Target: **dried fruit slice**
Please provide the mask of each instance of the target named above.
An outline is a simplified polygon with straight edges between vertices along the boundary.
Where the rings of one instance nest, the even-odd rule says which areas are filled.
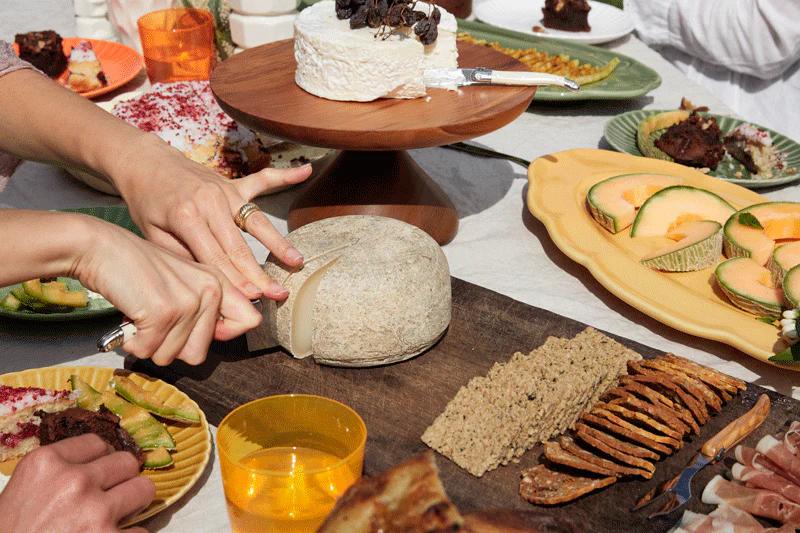
[[[538,505],[555,505],[572,501],[584,495],[612,484],[618,479],[614,476],[600,478],[584,477],[576,476],[548,469],[545,465],[539,464],[535,466],[522,471],[522,478],[519,491],[521,497],[531,503]]]
[[[717,267],[715,274],[718,285],[732,303],[744,311],[760,316],[779,318],[783,307],[783,291],[773,285],[770,271],[754,260],[746,257],[736,257],[723,262]]]
[[[657,192],[667,187],[680,184],[683,180],[673,176],[654,174],[627,174],[609,178],[599,182],[590,188],[586,197],[587,206],[594,219],[611,233],[618,233],[632,224],[637,211],[647,199]]]
[[[639,476],[648,479],[652,478],[654,469],[648,470],[623,466],[603,458],[599,457],[577,445],[571,437],[561,436],[558,441],[560,447],[565,451],[585,461],[609,470],[620,476],[627,475]]]
[[[701,270],[715,265],[722,254],[722,225],[714,221],[690,221],[678,225],[665,236],[677,242],[655,251],[643,257],[640,263],[653,269],[668,272],[685,272]]]

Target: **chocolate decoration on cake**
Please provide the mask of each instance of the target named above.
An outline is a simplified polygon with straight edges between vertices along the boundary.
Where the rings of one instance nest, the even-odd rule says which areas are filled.
[[[542,24],[548,28],[566,31],[577,32],[587,32],[591,30],[588,20],[588,15],[591,8],[586,0],[546,0],[544,8],[542,8],[543,15]]]
[[[725,152],[720,129],[715,118],[692,113],[688,119],[670,126],[662,136],[654,142],[655,146],[670,156],[678,163],[693,167],[715,169],[724,156]]]
[[[15,42],[19,48],[19,57],[28,62],[52,78],[58,77],[67,67],[67,58],[63,51],[62,40],[61,36],[54,31],[47,30],[15,35]]]

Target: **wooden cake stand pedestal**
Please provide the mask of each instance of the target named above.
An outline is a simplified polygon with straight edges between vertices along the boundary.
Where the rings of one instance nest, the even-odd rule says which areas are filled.
[[[444,145],[484,135],[511,122],[529,106],[535,92],[534,87],[465,87],[458,91],[430,90],[428,97],[409,100],[387,99],[364,103],[330,101],[307,93],[294,83],[295,63],[292,39],[246,50],[221,63],[211,75],[211,88],[223,109],[235,119],[254,130],[297,143],[342,150],[341,154],[300,195],[290,209],[288,224],[290,231],[322,218],[353,214],[385,216],[402,220],[421,228],[443,245],[452,240],[458,229],[458,216],[453,204],[441,188],[415,163],[406,150]],[[505,70],[527,70],[519,61],[486,47],[459,43],[460,67],[486,67]]]

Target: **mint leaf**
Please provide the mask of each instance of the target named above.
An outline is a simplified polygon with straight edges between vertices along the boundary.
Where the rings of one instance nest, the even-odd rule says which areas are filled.
[[[769,324],[774,324],[774,323],[776,319],[772,317],[766,316],[762,316],[764,317],[757,317],[756,320]]]
[[[764,229],[764,228],[759,221],[755,216],[748,212],[744,212],[739,214],[738,218],[738,222],[743,225],[754,228],[759,229]]]
[[[779,363],[795,363],[800,362],[800,343],[791,346],[785,350],[769,358],[769,361]]]

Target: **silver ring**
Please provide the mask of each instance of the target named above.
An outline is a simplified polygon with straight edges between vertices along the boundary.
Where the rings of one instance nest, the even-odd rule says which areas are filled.
[[[234,221],[237,226],[243,231],[247,231],[245,226],[247,218],[253,214],[262,210],[255,204],[253,203],[246,203],[240,207],[238,211],[234,217]]]

